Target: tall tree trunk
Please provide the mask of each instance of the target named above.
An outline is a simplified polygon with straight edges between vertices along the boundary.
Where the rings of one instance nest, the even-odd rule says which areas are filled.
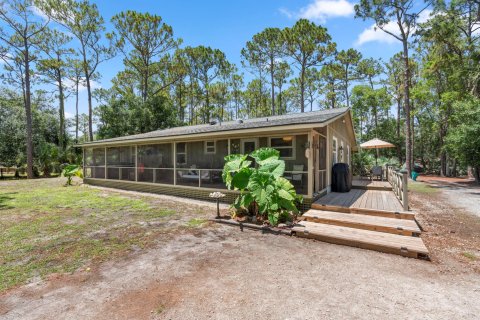
[[[411,175],[412,163],[412,143],[410,106],[410,77],[409,60],[408,43],[407,39],[402,40],[403,46],[403,50],[405,70],[405,76],[404,83],[405,89],[404,96],[404,100],[406,135],[406,168],[409,177]]]
[[[87,71],[86,76],[87,91],[88,101],[88,119],[89,137],[89,141],[93,141],[93,114],[92,97],[90,81],[90,77]]]
[[[142,99],[144,103],[147,99],[148,95],[148,83],[149,71],[147,67],[147,71],[146,69],[143,81],[144,83],[143,87],[142,98]]]
[[[75,142],[78,143],[79,122],[79,92],[78,94],[79,86],[79,80],[77,77],[76,81],[75,98],[76,117],[75,124],[76,130],[75,137]]]
[[[349,98],[348,83],[349,85],[348,80],[348,66],[346,66],[345,79],[345,95],[346,99],[347,107],[349,107]]]
[[[190,81],[190,121],[190,125],[193,125],[194,115],[194,96],[193,87],[193,83],[194,82]]]
[[[301,73],[300,85],[301,97],[300,96],[301,102],[300,100],[301,111],[303,114],[304,110],[304,100],[305,82],[305,68],[306,67],[302,66]]]
[[[65,149],[65,120],[64,99],[64,94],[62,80],[62,76],[60,70],[57,70],[58,89],[59,91],[59,128],[59,146],[62,151],[66,150]]]
[[[88,117],[89,137],[89,141],[93,141],[93,116],[92,95],[91,90],[90,75],[88,67],[87,54],[84,43],[81,43],[82,47],[83,65],[83,69],[85,76],[87,88],[88,108]]]
[[[400,96],[398,96],[397,101],[397,116],[396,131],[397,141],[399,142],[400,140],[400,132],[401,112],[401,100]],[[402,162],[401,146],[398,142],[397,145],[397,157],[400,163]]]
[[[30,75],[29,52],[27,43],[27,39],[25,39],[24,44],[25,49],[24,53],[25,57],[25,101],[26,125],[26,135],[27,133],[26,141],[27,163],[27,178],[32,180],[33,176],[33,149],[32,126],[31,99],[31,86]]]
[[[272,112],[272,116],[275,115],[275,90],[274,71],[274,66],[275,60],[274,62],[274,57],[271,57],[270,65],[271,87],[271,97],[272,103],[271,101]]]
[[[278,107],[278,113],[279,115],[283,114],[283,110],[282,95],[282,91],[280,86],[278,96],[279,100]]]
[[[209,102],[210,104],[209,95],[209,91],[207,86],[206,89],[206,114],[205,112],[206,116],[206,123],[209,123],[210,121],[210,107]]]
[[[378,138],[378,130],[377,132],[378,124],[378,113],[377,106],[372,106],[374,110],[374,114],[375,132],[375,137]],[[369,82],[372,90],[374,90],[374,86],[372,77],[369,77]],[[378,155],[378,149],[377,151],[377,157]]]

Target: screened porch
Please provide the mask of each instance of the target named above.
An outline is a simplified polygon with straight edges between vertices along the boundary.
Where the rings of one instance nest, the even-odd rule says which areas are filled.
[[[84,178],[131,181],[135,182],[218,189],[227,189],[222,179],[222,172],[224,164],[224,157],[229,154],[242,153],[248,153],[259,148],[271,146],[279,150],[281,157],[286,163],[285,178],[289,179],[296,189],[297,193],[306,195],[308,191],[308,160],[305,156],[305,151],[308,146],[308,134],[283,136],[221,139],[197,141],[187,141],[113,147],[100,147],[86,148],[84,156]]]

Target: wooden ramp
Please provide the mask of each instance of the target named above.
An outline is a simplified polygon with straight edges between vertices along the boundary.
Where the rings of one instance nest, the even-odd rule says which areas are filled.
[[[425,246],[421,238],[398,235],[388,233],[331,225],[306,221],[303,221],[292,229],[298,237],[310,238],[336,244],[345,245],[388,253],[396,254],[408,257],[419,258],[428,256],[428,250]]]
[[[398,200],[391,190],[352,189],[349,193],[330,193],[322,197],[312,204],[311,209],[302,215],[301,220],[293,229],[294,234],[300,237],[310,238],[332,243],[397,254],[408,257],[423,258],[428,256],[428,251],[420,237],[421,231],[415,220],[415,214],[409,211],[405,212]]]
[[[339,212],[315,210],[310,210],[302,216],[303,220],[307,221],[341,226],[389,233],[408,236],[419,236],[422,232],[414,220],[391,218],[359,214],[343,213]]]

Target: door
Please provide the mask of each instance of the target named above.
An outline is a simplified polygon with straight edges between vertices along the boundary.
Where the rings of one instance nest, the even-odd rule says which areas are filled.
[[[314,181],[315,179],[314,186],[314,192],[319,192],[323,190],[326,186],[326,138],[323,136],[318,134],[314,134],[313,138],[314,144],[313,143],[314,148],[313,152],[314,160]]]
[[[241,153],[244,154],[248,154],[254,151],[258,148],[258,139],[254,138],[252,139],[242,139],[241,142]]]

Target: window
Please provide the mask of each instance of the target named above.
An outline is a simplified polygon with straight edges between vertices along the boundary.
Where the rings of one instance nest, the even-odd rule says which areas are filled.
[[[259,138],[255,138],[251,139],[241,139],[241,141],[240,152],[243,154],[249,154],[257,149],[259,144],[258,139]]]
[[[216,146],[215,141],[205,141],[205,145],[204,150],[205,154],[215,154],[216,152]]]
[[[350,151],[350,147],[351,146],[347,145],[347,164],[351,165],[350,164],[350,156],[351,158]]]
[[[187,147],[185,142],[181,142],[176,144],[176,161],[177,165],[186,165],[187,163]]]
[[[344,155],[344,143],[345,142],[341,141],[340,154],[340,158],[342,163],[345,162]]]
[[[332,164],[336,164],[338,161],[337,155],[338,153],[338,141],[336,137],[333,137],[332,150]]]
[[[280,158],[285,159],[294,160],[295,158],[295,136],[285,136],[283,137],[273,137],[269,138],[269,143],[270,147],[274,148],[279,151],[280,155]]]

